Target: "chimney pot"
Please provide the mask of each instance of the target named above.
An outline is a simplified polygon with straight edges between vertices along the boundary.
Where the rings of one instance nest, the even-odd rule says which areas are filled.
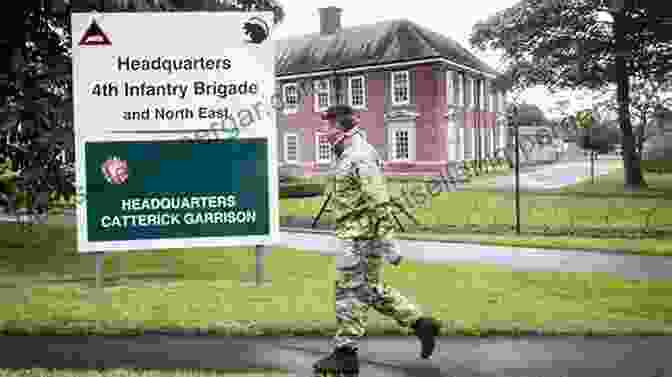
[[[341,29],[341,15],[342,9],[334,6],[330,6],[325,8],[319,8],[320,18],[320,35],[326,35],[333,34],[337,32]]]

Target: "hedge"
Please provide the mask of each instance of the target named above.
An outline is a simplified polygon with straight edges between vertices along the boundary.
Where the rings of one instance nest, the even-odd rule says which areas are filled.
[[[642,160],[641,163],[642,170],[646,172],[650,172],[662,174],[665,173],[672,173],[672,160]]]
[[[323,194],[325,190],[325,185],[316,183],[297,183],[295,184],[280,185],[279,195],[281,199],[288,198],[299,198],[319,196]]]

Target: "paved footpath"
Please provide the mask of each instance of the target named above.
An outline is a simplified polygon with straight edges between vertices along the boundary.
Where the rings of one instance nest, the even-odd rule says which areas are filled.
[[[508,377],[591,377],[600,376],[655,377],[672,376],[672,360],[668,357],[672,344],[672,337],[621,337],[599,338],[567,337],[534,337],[513,339],[505,337],[482,338],[468,337],[444,337],[440,339],[437,351],[430,361],[417,359],[418,345],[414,337],[370,337],[362,341],[360,355],[361,368],[360,376],[369,377],[465,377],[469,376]],[[287,338],[258,338],[146,335],[135,337],[56,337],[0,336],[0,348],[9,349],[0,360],[0,368],[88,368],[197,369],[243,369],[262,368],[287,370],[291,376],[311,376],[311,364],[329,351],[327,339],[307,337]]]
[[[399,240],[402,255],[409,260],[430,263],[452,264],[459,263],[477,263],[501,265],[520,271],[605,272],[629,279],[672,279],[672,258],[664,256],[645,256],[616,253],[606,253],[582,251],[539,249],[484,245],[448,242]],[[283,233],[280,245],[300,250],[317,250],[324,255],[337,255],[340,251],[337,238],[328,233],[303,230]]]

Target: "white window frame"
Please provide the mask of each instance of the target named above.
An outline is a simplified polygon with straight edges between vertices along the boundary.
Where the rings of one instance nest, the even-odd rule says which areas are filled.
[[[499,129],[499,141],[500,145],[499,148],[505,148],[506,146],[506,134],[507,128],[505,122],[500,122]]]
[[[489,94],[488,111],[491,112],[495,112],[496,110],[496,106],[495,99],[496,97],[494,93],[490,92]]]
[[[459,150],[458,157],[459,161],[464,161],[465,159],[465,149],[466,145],[465,138],[465,133],[464,128],[465,127],[462,126],[458,127],[459,146]]]
[[[465,75],[465,85],[464,89],[465,95],[464,94],[465,101],[464,106],[468,108],[468,109],[472,109],[474,105],[473,102],[473,92],[474,88],[473,83],[473,79]]]
[[[333,151],[331,147],[328,143],[326,143],[329,147],[329,155],[330,155],[328,159],[321,159],[320,156],[320,136],[324,136],[326,134],[318,132],[315,135],[315,161],[318,163],[331,163],[333,159]]]
[[[410,74],[408,70],[403,71],[394,71],[390,72],[391,76],[391,100],[393,105],[405,105],[410,104],[411,89],[410,80]],[[395,89],[396,83],[395,83],[397,75],[404,75],[406,78],[407,88],[407,95],[405,100],[401,101],[396,101],[395,94]]]
[[[458,143],[457,126],[457,122],[452,121],[447,124],[447,157],[449,161],[456,161],[458,158],[457,147]]]
[[[388,144],[390,147],[389,160],[393,162],[406,162],[415,161],[416,157],[416,140],[415,127],[412,125],[390,125],[388,129]],[[408,139],[408,158],[397,158],[396,147],[396,131],[407,131]]]
[[[284,153],[285,163],[298,163],[300,159],[299,150],[299,144],[300,146],[298,134],[294,133],[286,133],[284,136]],[[292,137],[296,138],[295,139],[295,159],[292,160],[288,158],[289,154],[288,152],[289,148],[289,139]]]
[[[481,110],[483,111],[487,111],[487,106],[488,104],[486,100],[487,95],[488,85],[489,84],[487,79],[483,79],[482,82],[480,96],[481,94]]]
[[[460,73],[457,74],[456,85],[457,83],[457,105],[461,107],[465,106],[464,96],[465,98],[465,79],[464,74],[460,72]]]
[[[331,104],[331,83],[329,79],[318,79],[314,81],[314,108],[315,112],[322,112],[327,110]],[[326,102],[328,103],[324,106],[320,106],[319,100],[320,94],[326,94],[327,98]],[[323,89],[319,87],[321,83],[326,83],[326,88]]]
[[[491,153],[494,157],[496,151],[498,148],[497,144],[498,134],[496,124],[491,130],[490,128]]]
[[[471,106],[471,87],[469,87],[470,81],[469,77],[466,76],[468,75],[464,75],[464,97],[463,95],[464,101],[464,108],[467,109]]]
[[[282,85],[282,89],[283,109],[285,113],[297,113],[299,106],[299,94],[298,87],[297,83],[287,83]],[[288,99],[287,92],[288,88],[294,88],[296,95],[296,104],[291,106],[290,105]]]
[[[476,135],[477,135],[476,127],[471,127],[471,148],[472,146],[471,155],[471,160],[475,160],[477,157],[477,151],[478,143]]]
[[[367,94],[366,79],[364,75],[354,76],[349,78],[348,85],[348,102],[351,107],[357,109],[365,109],[367,106]],[[357,80],[361,80],[362,84],[362,104],[356,105],[353,102],[354,97],[353,94],[353,88],[352,83]]]
[[[446,70],[446,103],[449,105],[455,105],[455,92],[454,79],[455,71],[450,70]]]
[[[504,92],[500,92],[498,93],[499,97],[499,112],[505,112],[506,107],[505,100],[505,96]]]
[[[479,103],[481,94],[481,80],[477,79],[471,79],[471,83],[472,87],[471,92],[471,108],[474,109],[480,109],[481,104]]]

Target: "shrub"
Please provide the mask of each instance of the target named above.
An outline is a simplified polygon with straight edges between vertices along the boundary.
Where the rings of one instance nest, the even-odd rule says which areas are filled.
[[[16,178],[8,174],[0,174],[0,192],[7,194],[13,194],[17,192]]]
[[[651,172],[660,174],[667,173],[672,173],[672,160],[664,160],[642,160],[641,163],[642,170],[646,172]]]
[[[325,184],[311,183],[296,183],[294,184],[280,185],[279,195],[281,199],[288,198],[301,198],[319,196],[324,194],[325,188]]]

